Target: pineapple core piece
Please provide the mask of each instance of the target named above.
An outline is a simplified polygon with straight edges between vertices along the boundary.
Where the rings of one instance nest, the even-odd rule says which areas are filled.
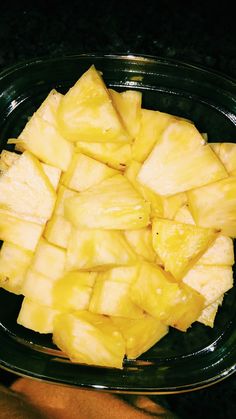
[[[164,324],[156,319],[146,314],[140,319],[130,319],[119,317],[113,317],[111,318],[113,322],[119,329],[125,340],[126,346],[126,354],[128,359],[135,359],[152,347],[154,345],[168,333],[168,327]]]
[[[67,171],[62,175],[61,182],[63,184],[67,187],[73,190],[78,191],[84,191],[92,186],[97,184],[106,179],[119,173],[119,172],[92,158],[85,155],[81,153],[74,153],[71,163]]]
[[[31,330],[41,333],[47,334],[53,332],[53,324],[56,314],[57,316],[60,312],[54,309],[35,302],[25,297],[23,300],[19,314],[18,313],[17,323]]]
[[[150,315],[158,319],[167,325],[174,327],[185,332],[190,325],[197,320],[204,307],[204,298],[198,293],[188,287],[183,287],[177,283],[171,281],[169,276],[159,267],[148,263],[142,263],[135,282],[130,286],[130,295],[133,302],[139,306]]]
[[[182,120],[170,124],[163,133],[149,156],[144,162],[138,175],[138,181],[155,192],[161,195],[168,196],[189,190],[227,177],[228,175],[224,167],[209,145],[205,145],[203,138],[194,125]]]
[[[4,242],[1,248],[0,253],[0,286],[10,292],[17,294],[21,294],[22,287],[25,277],[26,272],[30,265],[33,257],[33,253],[25,249],[13,244],[6,242]]]
[[[163,262],[165,270],[169,272],[178,280],[182,278],[187,270],[189,269],[211,244],[217,236],[217,230],[198,227],[191,225],[176,222],[172,220],[160,219],[157,218],[153,220],[152,228],[153,236],[153,246],[157,254]]]
[[[233,176],[236,176],[236,144],[234,143],[211,143],[209,144],[213,150],[218,156],[221,161],[224,165],[228,173]]]
[[[133,138],[136,136],[139,130],[141,115],[141,108],[142,96],[141,92],[129,90],[119,93],[112,89],[108,89],[112,99],[114,107],[115,107],[119,114],[129,135]]]
[[[21,218],[30,221],[35,221],[40,224],[44,224],[46,220],[50,218],[53,210],[56,198],[56,194],[51,185],[49,180],[43,171],[42,167],[38,159],[28,152],[24,152],[9,168],[9,169],[0,176],[0,208],[12,212]]]
[[[77,141],[75,148],[77,152],[81,152],[93,158],[102,162],[115,169],[124,170],[128,165],[131,159],[131,145],[127,144],[121,145],[119,142],[118,144],[114,143],[107,143],[89,142]]]
[[[71,141],[89,141],[94,142],[94,140],[98,142],[130,142],[131,138],[125,128],[120,117],[112,103],[110,95],[101,76],[93,64],[79,79],[74,85],[63,97],[60,103],[58,111],[58,122],[61,133],[67,139]]]
[[[203,227],[212,227],[221,230],[222,234],[236,239],[236,175],[202,187],[194,189],[188,192],[188,197],[190,209],[196,224]]]
[[[143,199],[132,186],[128,180],[123,175],[116,175],[99,183],[88,190],[80,193],[76,197],[68,198],[65,202],[65,216],[76,227],[81,228],[116,229],[114,230],[129,229],[135,229],[144,227],[149,224],[150,204]]]
[[[60,314],[56,317],[54,322],[53,341],[60,349],[66,353],[72,362],[78,362],[86,364],[117,368],[121,369],[125,352],[125,342],[119,330],[114,324],[110,318],[85,311],[78,311],[74,313],[66,313]]]
[[[135,253],[129,245],[121,231],[88,229],[74,229],[73,227],[69,240],[66,257],[66,270],[74,270],[78,269],[83,270],[95,270],[106,269],[113,266],[122,265],[130,265],[136,261],[137,257]]]

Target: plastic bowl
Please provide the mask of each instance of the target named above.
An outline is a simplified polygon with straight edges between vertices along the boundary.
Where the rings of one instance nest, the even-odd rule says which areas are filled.
[[[16,320],[22,298],[0,289],[0,366],[17,374],[62,384],[100,390],[130,393],[166,394],[195,390],[215,383],[232,374],[236,368],[236,292],[235,287],[225,296],[223,306],[219,309],[213,330],[197,322],[185,333],[172,329],[166,337],[135,361],[125,361],[123,370],[87,366],[72,363],[61,354],[52,343],[50,335],[40,335],[16,324]],[[29,117],[53,87],[63,93],[93,64],[102,73],[107,86],[120,90],[129,89],[137,89],[143,93],[143,107],[162,111],[191,119],[200,131],[208,133],[209,141],[221,141],[234,142],[236,138],[236,89],[234,81],[220,74],[211,72],[191,65],[161,58],[132,56],[98,56],[93,54],[37,60],[23,63],[10,68],[0,74],[0,133],[1,147],[6,148],[7,139],[18,135]]]

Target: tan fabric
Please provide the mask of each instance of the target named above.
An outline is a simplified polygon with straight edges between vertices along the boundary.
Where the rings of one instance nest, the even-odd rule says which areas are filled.
[[[172,414],[153,402],[148,397],[142,396],[134,398],[134,406],[127,403],[115,395],[98,391],[84,390],[51,384],[24,378],[19,378],[10,388],[24,397],[42,413],[44,419],[136,419],[149,419],[154,417],[163,418],[173,418]]]

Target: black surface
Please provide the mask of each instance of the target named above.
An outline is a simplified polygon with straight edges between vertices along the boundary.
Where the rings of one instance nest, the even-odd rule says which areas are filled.
[[[184,1],[159,0],[154,1],[126,2],[110,0],[104,1],[58,1],[54,0],[30,1],[23,0],[19,2],[0,0],[0,70],[24,60],[40,56],[53,56],[86,53],[91,52],[144,54],[168,57],[203,66],[221,72],[230,77],[236,78],[236,43],[235,16],[228,2]],[[157,401],[167,405],[182,418],[196,418],[205,417],[217,419],[226,419],[234,416],[236,409],[235,397],[236,393],[236,376],[234,375],[226,380],[207,389],[185,394],[153,397]],[[7,386],[15,379],[14,375],[1,371],[1,379]]]

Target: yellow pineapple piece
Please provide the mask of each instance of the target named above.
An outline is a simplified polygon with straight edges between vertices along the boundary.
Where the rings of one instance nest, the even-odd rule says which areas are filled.
[[[213,328],[216,316],[219,308],[222,304],[223,300],[223,294],[222,296],[208,306],[204,308],[201,314],[197,320],[199,322],[205,325]]]
[[[120,117],[113,105],[110,95],[101,76],[93,64],[69,90],[63,97],[60,103],[58,111],[58,123],[61,132],[64,137],[71,141],[89,141],[93,142],[96,138],[96,142],[130,142],[131,138],[123,125]]]
[[[53,189],[57,190],[59,183],[61,175],[61,169],[60,169],[57,167],[49,165],[45,163],[41,163],[42,167],[42,168],[44,172],[48,178],[53,188]]]
[[[106,269],[113,266],[122,265],[131,265],[136,261],[137,256],[129,245],[121,231],[89,229],[77,229],[73,228],[69,239],[66,257],[66,270],[74,270],[78,269],[83,270],[91,270]]]
[[[47,96],[40,106],[36,111],[36,113],[39,117],[43,119],[49,123],[57,127],[57,114],[59,105],[63,96],[62,94],[58,92],[54,89],[52,89]]]
[[[163,212],[163,216],[161,217],[166,218],[172,220],[175,216],[178,211],[187,201],[187,197],[186,193],[182,192],[178,193],[169,197],[162,197]]]
[[[159,140],[163,132],[171,122],[172,122],[176,119],[172,115],[162,112],[144,109],[141,109],[141,114],[140,129],[136,137],[132,147],[132,158],[142,163],[148,156],[152,150],[154,146]]]
[[[65,266],[66,257],[66,253],[65,249],[63,249],[48,242],[43,238],[41,238],[36,249],[33,260],[32,261],[31,268],[35,271],[49,277],[53,279],[57,279],[62,276]]]
[[[166,324],[176,328],[185,332],[190,325],[197,320],[204,306],[204,299],[201,295],[187,287],[181,287],[178,283],[172,282],[170,278],[160,267],[147,263],[142,263],[141,265],[135,282],[131,284],[130,291],[130,296],[134,303],[136,304],[150,315],[162,321]]]
[[[117,175],[103,181],[86,191],[79,193],[75,197],[69,198],[65,201],[65,216],[75,227],[82,228],[113,229],[117,230],[124,229],[135,229],[144,227],[149,224],[150,204],[143,199],[136,191],[125,177],[121,175]]]
[[[40,224],[43,224],[51,216],[55,203],[56,195],[47,177],[43,171],[39,161],[30,152],[24,152],[9,168],[9,169],[0,176],[0,208],[9,211],[23,219],[30,221],[35,221]]]
[[[177,222],[172,220],[160,219],[157,218],[153,220],[152,228],[153,236],[153,247],[157,254],[163,262],[165,270],[171,273],[178,280],[182,278],[187,270],[196,262],[217,236],[216,230],[212,229],[203,228],[192,225]]]
[[[118,144],[114,143],[107,143],[109,142],[103,143],[93,142],[77,141],[75,148],[77,152],[81,152],[93,158],[102,162],[115,169],[122,170],[122,171],[126,168],[129,163],[131,159],[131,145],[127,144],[121,145],[119,142]]]
[[[17,323],[31,330],[44,334],[53,333],[53,325],[55,317],[60,313],[58,310],[37,303],[27,298],[24,298],[21,307],[20,311],[17,318]]]
[[[143,164],[137,178],[142,184],[160,195],[169,196],[213,182],[227,177],[228,175],[223,165],[217,157],[209,145],[205,145],[201,135],[194,125],[182,120],[180,120],[170,124],[164,131],[159,140],[148,157]]]
[[[27,272],[23,283],[21,289],[21,293],[28,299],[38,304],[47,306],[48,307],[53,307],[53,287],[54,283],[57,279],[51,278],[34,270],[30,267]]]
[[[111,318],[113,322],[119,329],[121,333],[124,338],[126,345],[126,354],[128,359],[135,359],[152,347],[154,345],[168,333],[168,327],[164,324],[156,319],[146,314],[140,319],[130,319],[127,323],[127,318],[115,317]]]
[[[181,207],[180,207],[175,215],[174,220],[177,222],[188,224],[195,225],[195,223],[191,213],[187,204],[186,204]]]
[[[64,313],[56,316],[54,323],[53,340],[58,347],[67,354],[71,361],[92,365],[100,365],[100,366],[117,368],[121,369],[123,364],[123,360],[125,353],[125,343],[121,334],[110,318],[85,311],[79,311],[75,313]]]
[[[225,235],[234,238],[236,237],[236,176],[232,176],[199,188],[194,189],[188,192],[188,197],[190,209],[196,224],[203,227],[209,227],[219,229],[223,235]]]
[[[34,251],[41,236],[43,231],[43,225],[31,222],[26,221],[22,219],[12,215],[9,211],[5,211],[0,209],[0,240],[8,242],[24,248],[31,251]]]
[[[140,194],[143,198],[151,203],[151,215],[152,217],[159,216],[163,216],[163,198],[152,191],[148,188],[140,184],[137,180],[137,176],[139,172],[142,164],[134,160],[132,160],[126,170],[124,174],[131,183],[133,186]]]
[[[17,139],[9,139],[8,142],[10,144],[14,143],[19,148],[29,151],[37,157],[43,162],[59,168],[63,171],[67,170],[71,160],[74,148],[71,143],[61,136],[55,125],[51,124],[39,116],[35,113],[27,123]]]
[[[129,135],[133,138],[136,136],[139,130],[141,115],[141,108],[142,96],[141,92],[136,91],[132,90],[127,90],[120,93],[112,89],[108,89],[112,99],[113,104],[120,116]]]
[[[213,150],[218,156],[221,161],[224,165],[228,173],[232,176],[236,176],[236,144],[234,143],[209,143],[209,144]]]
[[[83,191],[97,184],[106,179],[119,173],[119,172],[96,160],[84,154],[80,153],[74,153],[71,163],[67,171],[62,175],[61,182],[63,184],[67,187],[73,190],[78,191]]]
[[[231,266],[205,265],[195,264],[187,273],[183,278],[182,281],[190,287],[195,290],[202,295],[205,299],[205,306],[208,306],[216,300],[223,294],[233,287],[233,272]]]
[[[0,253],[0,286],[10,292],[17,294],[21,293],[22,286],[25,276],[27,270],[32,260],[33,253],[25,249],[13,244],[6,242],[4,242],[1,248]]]
[[[77,192],[74,191],[60,184],[57,193],[57,197],[56,201],[53,215],[64,216],[65,214],[64,210],[65,208],[65,202],[68,198],[77,196]]]
[[[15,153],[16,152],[11,152],[7,150],[2,150],[0,156],[0,172],[4,172],[19,158],[19,154]]]
[[[145,227],[145,228],[133,230],[125,230],[124,233],[125,237],[127,241],[140,258],[146,260],[150,262],[154,262],[157,260],[157,256],[153,248],[152,241],[152,233],[151,228],[147,227]]]
[[[43,234],[47,241],[52,244],[66,249],[68,247],[69,239],[71,232],[71,223],[63,216],[54,214],[50,220],[47,223]]]

